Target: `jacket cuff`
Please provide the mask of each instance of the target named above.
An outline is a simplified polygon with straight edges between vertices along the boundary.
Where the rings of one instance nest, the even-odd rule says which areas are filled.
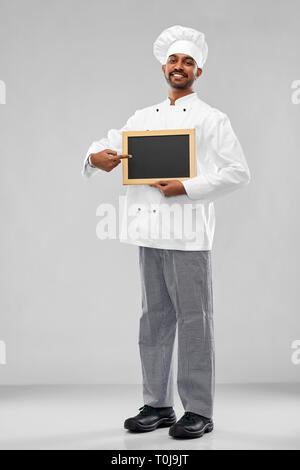
[[[209,194],[212,190],[212,188],[204,176],[197,176],[190,179],[182,181],[182,183],[185,188],[187,195],[190,199],[197,200],[206,199]]]
[[[88,161],[88,158],[86,158],[82,171],[82,176],[86,179],[90,178],[92,176],[96,173],[100,171],[99,168],[91,166]]]

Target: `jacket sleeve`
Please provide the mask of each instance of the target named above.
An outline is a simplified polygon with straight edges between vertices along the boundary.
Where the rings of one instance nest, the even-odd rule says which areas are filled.
[[[91,153],[96,153],[101,151],[107,149],[115,150],[118,154],[122,154],[122,132],[128,130],[132,129],[133,123],[135,118],[138,111],[136,111],[127,121],[125,125],[120,129],[112,129],[108,131],[107,136],[102,138],[98,141],[94,141],[90,146],[87,152],[83,163],[82,174],[83,178],[89,178],[100,171],[100,169],[91,167],[88,162],[88,158]]]
[[[241,146],[233,130],[229,119],[227,115],[214,109],[200,131],[200,139],[198,152],[197,169],[197,176],[188,180],[182,182],[186,190],[187,195],[190,199],[211,201],[243,186],[250,182],[250,172]]]

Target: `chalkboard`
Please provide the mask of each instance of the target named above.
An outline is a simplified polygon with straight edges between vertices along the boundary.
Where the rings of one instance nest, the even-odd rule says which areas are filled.
[[[196,172],[195,163],[195,129],[174,129],[170,130],[128,131],[123,132],[123,154],[130,154],[134,158],[122,160],[123,168],[123,185],[136,184],[149,184],[162,179],[166,180],[171,179],[185,180],[195,176]]]

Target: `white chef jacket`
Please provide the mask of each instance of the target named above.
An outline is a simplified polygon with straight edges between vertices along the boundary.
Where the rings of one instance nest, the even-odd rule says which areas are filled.
[[[160,103],[137,110],[122,128],[109,130],[106,137],[92,143],[85,157],[82,174],[86,179],[102,171],[89,165],[88,158],[90,154],[99,152],[107,148],[122,153],[122,132],[129,130],[195,129],[196,176],[182,182],[187,194],[165,197],[158,188],[147,185],[126,185],[125,202],[122,209],[119,238],[121,242],[155,248],[185,250],[211,250],[213,245],[215,222],[214,200],[249,183],[250,179],[250,172],[241,146],[233,130],[228,116],[219,110],[210,106],[199,98],[196,91],[175,100],[175,105],[171,105],[169,97]],[[177,210],[182,210],[183,218]]]

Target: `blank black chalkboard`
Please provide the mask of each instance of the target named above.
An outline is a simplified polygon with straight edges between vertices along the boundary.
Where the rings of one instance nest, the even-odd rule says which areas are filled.
[[[161,179],[175,179],[184,180],[195,176],[195,129],[181,129],[179,130],[139,131],[129,131],[123,132],[123,153],[132,155],[133,159],[123,159],[123,184],[148,184]]]

